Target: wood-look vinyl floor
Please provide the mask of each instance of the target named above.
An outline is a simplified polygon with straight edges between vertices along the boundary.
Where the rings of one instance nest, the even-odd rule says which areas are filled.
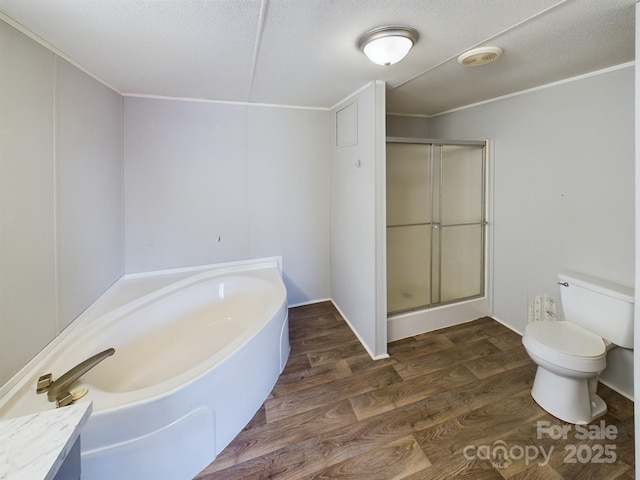
[[[609,405],[609,412],[587,430],[561,422],[542,410],[529,395],[536,368],[521,345],[521,337],[489,317],[388,344],[389,359],[373,361],[330,302],[289,309],[291,353],[287,366],[267,400],[248,425],[209,466],[195,478],[199,480],[246,479],[333,479],[404,480],[461,478],[474,479],[634,479],[633,403],[600,383],[598,392]]]

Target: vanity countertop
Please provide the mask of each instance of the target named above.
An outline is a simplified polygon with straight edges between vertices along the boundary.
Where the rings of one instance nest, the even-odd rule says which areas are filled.
[[[28,480],[53,479],[80,434],[82,428],[90,416],[92,409],[92,402],[86,401],[61,408],[50,410],[16,418],[0,421],[0,480]]]

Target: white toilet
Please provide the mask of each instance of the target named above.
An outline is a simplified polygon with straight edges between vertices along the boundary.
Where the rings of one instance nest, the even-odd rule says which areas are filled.
[[[527,325],[522,341],[527,353],[538,366],[531,394],[535,401],[548,412],[559,419],[575,424],[587,424],[607,412],[606,404],[596,393],[599,375],[606,366],[606,353],[613,345],[633,349],[633,327],[634,293],[633,289],[600,279],[574,272],[558,274],[561,300],[565,321],[542,321],[532,322]]]

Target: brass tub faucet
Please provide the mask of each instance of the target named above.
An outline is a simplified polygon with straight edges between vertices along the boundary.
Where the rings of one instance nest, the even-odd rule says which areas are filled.
[[[52,381],[52,374],[50,373],[43,375],[38,379],[37,386],[37,394],[47,392],[47,399],[52,402],[56,401],[59,408],[65,406],[73,402],[72,396],[69,392],[71,385],[81,378],[87,372],[106,358],[114,354],[115,348],[109,348],[85,360],[72,368],[56,380]]]

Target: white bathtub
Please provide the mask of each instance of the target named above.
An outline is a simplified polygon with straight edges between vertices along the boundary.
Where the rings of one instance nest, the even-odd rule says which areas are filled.
[[[0,401],[0,420],[54,408],[45,395],[35,394],[36,379],[43,374],[52,372],[54,379],[85,359],[112,346],[116,352],[83,376],[71,389],[87,388],[90,392],[78,402],[93,401],[93,412],[81,435],[82,478],[87,480],[124,478],[190,479],[210,463],[250,420],[270,393],[289,356],[288,322],[286,296],[278,258],[126,276],[117,282],[11,382]]]

